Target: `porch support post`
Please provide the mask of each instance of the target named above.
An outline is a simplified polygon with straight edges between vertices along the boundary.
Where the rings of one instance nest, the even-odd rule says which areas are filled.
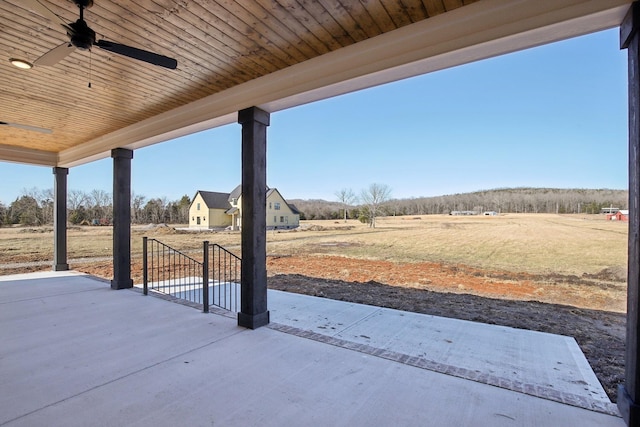
[[[241,310],[238,314],[238,325],[244,327],[255,329],[269,323],[269,313],[267,309],[266,237],[266,131],[270,118],[270,114],[255,107],[252,107],[238,112],[238,121],[242,126],[242,222],[241,239],[242,247]]]
[[[633,3],[620,28],[621,48],[628,50],[629,144],[629,210],[628,255],[627,318],[626,344],[625,383],[618,388],[617,405],[627,425],[632,426],[640,426],[640,361],[638,355],[640,324],[639,312],[640,306],[639,294],[640,278],[640,122],[640,41],[638,29],[640,28],[640,2]]]
[[[133,282],[131,278],[131,246],[130,242],[131,234],[131,163],[134,151],[122,148],[112,149],[111,156],[113,160],[113,262],[113,279],[111,282],[111,289],[123,289],[133,287]]]
[[[54,256],[53,271],[64,271],[69,270],[69,266],[67,262],[67,182],[68,168],[53,167],[54,181]]]

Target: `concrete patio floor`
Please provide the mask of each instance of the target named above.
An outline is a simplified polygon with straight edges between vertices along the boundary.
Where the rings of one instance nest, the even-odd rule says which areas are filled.
[[[614,405],[608,400],[586,360],[572,338],[271,291],[268,298],[272,324],[254,331],[237,327],[234,315],[204,314],[194,308],[153,297],[145,297],[137,290],[112,291],[104,281],[74,272],[50,272],[0,277],[0,426],[152,425],[157,426],[242,425],[303,426],[312,425],[520,426],[625,426]]]

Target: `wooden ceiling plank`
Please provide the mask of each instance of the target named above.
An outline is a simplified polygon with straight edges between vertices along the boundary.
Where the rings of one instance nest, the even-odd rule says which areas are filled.
[[[295,13],[298,11],[304,12],[303,8],[284,7],[281,2],[277,0],[255,0],[259,5],[273,17],[271,21],[275,30],[286,31],[286,33],[281,35],[287,39],[299,45],[304,44],[310,47],[312,51],[308,53],[311,58],[331,51],[324,42],[312,31],[304,25],[304,21]]]
[[[302,54],[302,60],[310,59],[319,55],[319,52],[312,46],[301,35],[307,34],[306,29],[298,24],[298,28],[303,31],[297,33],[288,27],[294,26],[296,22],[292,15],[279,13],[278,8],[278,4],[271,0],[268,5],[264,5],[259,1],[255,0],[243,3],[243,7],[261,24],[269,31],[268,37],[273,40],[277,40],[269,34],[277,36],[282,42],[282,46],[290,46]],[[282,18],[282,20],[277,17],[274,12]]]
[[[380,29],[381,32],[384,33],[391,31],[397,28],[390,15],[383,3],[379,0],[360,0],[360,2],[363,6],[370,14],[372,18],[376,23]]]
[[[197,27],[181,18],[189,13],[169,14],[170,19],[163,22],[174,25],[175,34],[165,33],[153,38],[163,41],[159,44],[169,52],[168,56],[179,57],[179,68],[186,69],[195,76],[205,80],[215,74],[223,87],[227,87],[244,82],[248,78],[256,77],[255,73],[243,79],[239,77],[242,73],[229,65],[229,56],[218,50],[218,45],[206,39],[196,39],[191,43],[184,39],[184,33],[192,37],[192,29]],[[119,12],[112,3],[110,8],[103,10],[101,15],[105,21],[104,26],[114,33],[119,26],[126,26],[139,15],[133,13],[134,11],[144,18],[136,18],[136,25],[144,32],[153,33],[159,26],[159,20],[154,13],[131,4],[125,13]],[[208,45],[211,49],[205,50],[200,47],[204,44]],[[154,50],[149,45],[147,49]],[[176,34],[183,34],[177,38]],[[129,16],[128,21],[124,20]]]
[[[236,15],[241,14],[248,15],[247,11],[233,1],[198,0],[198,2],[190,3],[194,8],[198,5],[206,10],[210,10],[211,18],[218,24],[224,23],[229,29],[229,35],[230,33],[238,45],[246,46],[240,51],[244,52],[244,56],[248,56],[257,61],[262,61],[269,57],[271,61],[279,61],[281,65],[277,66],[280,68],[296,63],[296,58],[281,48],[259,31],[254,28],[251,18]],[[296,53],[300,58],[300,52]]]
[[[71,1],[62,1],[38,0],[42,5],[59,17],[62,22],[67,23],[73,22],[78,19],[79,11],[78,7]],[[57,27],[60,22],[53,22],[48,20],[47,17],[40,15],[38,11],[34,10],[29,10],[22,0],[6,0],[6,2],[11,3],[13,6],[22,8],[32,15],[37,16],[51,28]]]
[[[445,8],[447,12],[458,8],[464,6],[464,4],[462,0],[442,0]]]
[[[320,3],[341,27],[346,32],[347,32],[356,43],[365,39],[368,37],[366,33],[353,18],[348,11],[339,0],[315,0]]]
[[[267,25],[262,20],[257,11],[253,2],[246,2],[241,4],[233,0],[219,0],[218,3],[224,10],[228,12],[227,16],[231,15],[238,25],[245,28],[241,31],[249,36],[253,36],[262,48],[274,54],[283,54],[282,58],[289,66],[309,59],[309,57],[274,31]]]
[[[321,25],[316,21],[314,16],[309,13],[306,9],[299,4],[297,0],[261,0],[266,2],[270,1],[274,1],[278,3],[279,7],[288,12],[294,19],[296,27],[301,27],[300,32],[305,32],[313,35],[324,48],[328,52],[342,47],[330,33]],[[320,47],[318,49],[323,50]]]
[[[367,38],[374,37],[383,33],[381,29],[371,15],[372,11],[367,10],[360,1],[346,0],[348,1],[341,1],[341,6],[348,14],[354,25],[363,30]]]
[[[191,26],[187,26],[187,31],[194,28],[196,38],[203,40],[207,46],[211,45],[228,55],[230,64],[238,64],[235,72],[250,75],[264,75],[289,65],[278,56],[274,56],[224,20],[214,15],[206,8],[196,2],[187,2],[186,17]],[[170,20],[174,19],[173,14],[168,14],[166,19]],[[161,2],[167,2],[167,0],[156,0],[156,3]],[[203,51],[203,56],[207,56],[209,52]],[[214,10],[222,10],[217,5]],[[246,54],[251,51],[251,55]]]
[[[237,77],[242,76],[240,80],[244,81],[278,70],[278,65],[270,61],[255,61],[253,57],[242,56],[241,52],[243,48],[238,46],[235,49],[229,45],[231,41],[229,37],[223,36],[222,32],[202,19],[203,13],[197,14],[198,10],[190,11],[198,6],[193,3],[189,3],[190,9],[180,14],[166,13],[166,21],[175,26],[176,30],[182,31],[189,35],[192,41],[190,45],[178,45],[180,56],[186,57],[198,55],[200,62],[193,58],[191,63],[178,65],[182,69],[190,70],[195,66],[204,75],[214,73],[221,83],[231,77]],[[215,65],[220,68],[209,69],[207,64],[211,63],[211,57],[215,58]],[[162,17],[156,17],[159,21]],[[285,66],[284,62],[280,66]]]
[[[447,12],[445,6],[442,0],[423,0],[423,3],[426,9],[428,16],[431,17]]]
[[[399,28],[410,24],[411,22],[405,10],[404,5],[400,1],[394,0],[381,0],[381,2],[384,6],[397,28]]]
[[[321,3],[315,0],[298,0],[299,4],[312,15],[313,15],[323,28],[343,47],[354,44],[355,40],[342,26]]]
[[[429,17],[426,8],[423,4],[421,0],[402,0],[405,12],[408,16],[409,20],[413,23],[421,21]]]
[[[278,57],[271,56],[267,50],[241,32],[235,27],[196,1],[188,3],[188,9],[200,21],[194,22],[194,27],[203,27],[205,34],[214,33],[215,39],[219,41],[218,45],[222,49],[236,62],[243,60],[247,60],[249,64],[254,64],[264,69],[268,73],[281,68],[287,66],[286,62]],[[220,6],[213,2],[206,2],[215,4],[214,11],[223,11],[224,14],[229,13]],[[157,2],[166,0],[154,0]],[[251,55],[246,54],[251,51]]]

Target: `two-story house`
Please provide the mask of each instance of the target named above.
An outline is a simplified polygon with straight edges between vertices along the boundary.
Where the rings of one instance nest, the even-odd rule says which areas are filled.
[[[198,229],[206,229],[225,228],[240,229],[242,216],[242,201],[241,186],[237,186],[231,193],[223,193],[198,190],[191,203],[189,210],[189,228]],[[266,229],[287,229],[299,227],[300,214],[296,207],[286,201],[276,188],[267,189],[266,202]]]

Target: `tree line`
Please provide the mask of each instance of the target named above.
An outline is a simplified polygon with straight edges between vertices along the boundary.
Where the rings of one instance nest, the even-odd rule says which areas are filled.
[[[597,214],[604,208],[612,207],[620,209],[628,209],[628,191],[607,189],[566,189],[521,187],[523,188],[504,188],[440,196],[385,200],[378,208],[379,214],[383,216],[442,214],[449,214],[453,211],[472,211],[480,213],[491,211],[499,213],[524,213]],[[291,200],[303,214],[305,219],[343,219],[345,214],[350,219],[358,219],[367,209],[367,204],[356,198],[350,203],[343,202],[338,191],[336,195],[337,201],[314,200]]]
[[[295,199],[288,201],[296,206],[301,213],[301,219],[332,219],[336,220],[359,219],[375,228],[375,218],[379,216],[389,216],[439,214],[448,214],[454,211],[474,211],[480,214],[489,211],[500,213],[548,213],[595,214],[608,207],[628,209],[628,190],[594,189],[514,188],[506,188],[439,196],[401,199],[390,199],[391,189],[383,184],[372,184],[357,195],[351,189],[343,189],[335,193],[336,201]],[[18,224],[29,226],[53,224],[54,197],[52,189],[45,190],[33,189],[23,189],[23,194],[7,206],[0,202],[0,226]],[[185,224],[189,222],[188,212],[191,201],[186,194],[178,200],[170,201],[166,198],[149,198],[133,193],[131,199],[132,222],[136,224],[161,223]],[[102,190],[87,192],[71,190],[67,194],[68,222],[72,224],[109,225],[113,219],[112,195]]]
[[[33,188],[23,190],[21,196],[7,206],[0,202],[0,225],[9,225],[18,224],[27,226],[48,225],[53,223],[54,199],[53,189],[41,190]],[[67,219],[70,224],[79,225],[111,225],[113,220],[113,208],[112,195],[104,190],[93,190],[89,192],[70,190],[67,195]],[[166,197],[148,199],[144,196],[133,193],[131,199],[131,221],[136,224],[159,223],[188,223],[189,208],[191,199],[186,195],[175,201],[169,201]]]

